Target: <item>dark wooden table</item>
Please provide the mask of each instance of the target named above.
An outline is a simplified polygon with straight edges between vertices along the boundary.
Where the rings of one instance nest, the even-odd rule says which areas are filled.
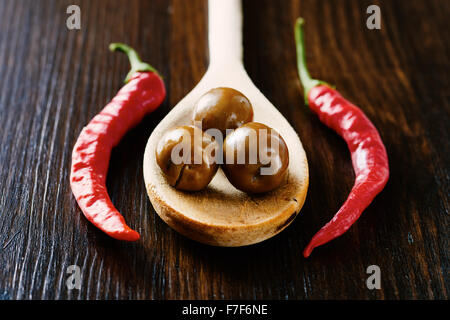
[[[302,139],[310,165],[310,187],[305,205],[299,217],[281,234],[260,244],[239,248],[216,248],[190,241],[169,228],[156,214],[147,197],[142,176],[142,158],[146,141],[158,121],[200,80],[208,65],[207,36],[207,2],[203,0],[106,1],[52,0],[0,0],[0,299],[391,299],[447,299],[450,286],[449,273],[449,101],[450,35],[448,28],[450,1],[444,0],[372,0],[244,1],[244,31],[245,65],[252,80],[290,122]],[[135,244],[113,241],[86,221],[68,187],[71,150],[81,129],[117,93],[128,70],[126,57],[108,51],[108,43],[115,41],[130,43],[164,75],[168,96],[163,106],[128,134],[112,154],[107,184],[113,201],[129,223],[141,233],[142,239]],[[312,75],[334,84],[343,94],[362,108],[379,129],[389,154],[391,175],[388,185],[358,221],[344,236],[316,250],[309,259],[303,259],[301,252],[313,234],[333,216],[348,194],[354,178],[348,151],[343,140],[319,122],[304,104],[296,70],[292,23],[299,14],[306,19],[308,62]],[[367,30],[365,9],[371,4],[380,5],[382,17],[382,30]],[[66,9],[72,3],[81,7],[81,30],[68,30]],[[381,290],[369,290],[366,286],[368,265],[379,265],[381,272]],[[68,265],[78,265],[81,269],[81,289],[69,290],[66,285]]]

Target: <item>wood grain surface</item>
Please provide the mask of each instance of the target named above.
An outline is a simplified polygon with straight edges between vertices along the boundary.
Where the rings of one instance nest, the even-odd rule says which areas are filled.
[[[290,122],[302,139],[310,165],[310,187],[305,205],[299,217],[281,234],[260,244],[239,248],[217,248],[193,242],[173,231],[157,216],[147,197],[142,174],[142,158],[147,139],[157,123],[200,80],[208,65],[207,36],[207,2],[203,0],[94,0],[0,0],[0,299],[447,299],[449,288],[449,116],[450,35],[448,28],[450,1],[444,0],[340,0],[244,1],[244,33],[245,65],[252,80]],[[128,70],[126,56],[108,52],[108,44],[114,41],[129,43],[164,76],[169,94],[163,106],[129,133],[113,151],[107,183],[113,201],[129,223],[141,233],[142,239],[134,244],[111,239],[95,228],[82,215],[68,185],[71,150],[81,129],[118,91]],[[301,252],[314,233],[333,216],[345,199],[353,183],[354,176],[348,151],[343,140],[319,122],[304,104],[296,69],[292,24],[300,14],[306,19],[307,58],[312,75],[335,85],[348,98],[362,108],[378,128],[387,148],[392,174],[387,186],[354,226],[342,237],[314,251],[310,259],[303,259]],[[371,4],[380,5],[382,15],[382,30],[367,30],[365,9]],[[81,7],[81,30],[68,30],[66,9],[72,3]],[[366,267],[377,264],[381,271],[381,290],[368,290]],[[81,289],[69,290],[66,285],[68,265],[78,265],[81,269]]]

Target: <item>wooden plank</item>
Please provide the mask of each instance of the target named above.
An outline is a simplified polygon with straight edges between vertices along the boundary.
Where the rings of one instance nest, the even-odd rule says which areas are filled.
[[[449,290],[448,213],[450,147],[449,142],[449,39],[447,18],[450,14],[450,2],[443,0],[419,1],[290,0],[286,1],[244,0],[244,36],[246,69],[255,83],[293,125],[303,142],[310,164],[310,188],[304,209],[292,225],[275,238],[257,245],[240,248],[216,248],[193,242],[174,232],[158,218],[147,198],[142,176],[142,158],[147,138],[157,123],[200,79],[208,65],[207,38],[207,2],[202,0],[157,0],[153,1],[87,0],[1,0],[0,5],[0,228],[0,299],[392,299],[447,299]],[[117,92],[129,68],[125,56],[108,52],[108,44],[114,40],[129,43],[164,76],[169,94],[163,106],[129,133],[113,151],[107,183],[113,201],[129,223],[141,233],[143,239],[136,243],[122,243],[109,238],[90,225],[81,214],[71,193],[68,179],[72,147],[81,129]],[[344,95],[363,109],[379,129],[388,151],[391,168],[391,178],[386,188],[351,229],[343,237],[315,250],[310,259],[303,259],[301,252],[313,234],[332,217],[350,190],[354,177],[346,145],[335,133],[323,126],[304,104],[296,69],[292,22],[300,15],[306,19],[307,58],[312,75],[335,85]],[[67,30],[66,25],[66,7],[72,4],[78,4],[82,11],[82,30]],[[379,4],[382,14],[382,30],[367,30],[365,23],[369,4]],[[365,284],[367,266],[380,265],[382,290],[368,290]],[[82,276],[81,290],[67,290],[66,283],[68,265],[80,265]]]

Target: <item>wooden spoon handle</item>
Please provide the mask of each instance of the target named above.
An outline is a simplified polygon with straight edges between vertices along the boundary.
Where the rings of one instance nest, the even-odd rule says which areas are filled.
[[[242,65],[243,50],[242,41],[242,9],[241,0],[208,0],[208,16],[210,67],[217,68],[225,70],[231,67],[236,67]]]

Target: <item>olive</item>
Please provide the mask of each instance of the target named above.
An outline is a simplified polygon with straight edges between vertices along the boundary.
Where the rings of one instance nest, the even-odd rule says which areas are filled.
[[[210,90],[202,96],[200,98],[195,105],[193,115],[193,121],[197,123],[201,123],[202,129],[205,131],[212,128],[220,130],[224,138],[227,130],[225,129],[235,129],[248,122],[253,121],[253,109],[249,99],[240,92],[234,89],[225,87],[218,87]]]
[[[192,191],[197,191],[206,187],[214,176],[218,168],[218,161],[215,159],[219,146],[213,138],[198,128],[193,126],[181,126],[172,129],[165,133],[161,140],[158,143],[156,150],[156,161],[164,174],[169,184],[179,190]]]
[[[277,131],[263,124],[255,122],[250,122],[242,126],[235,130],[227,136],[224,142],[223,149],[224,162],[223,169],[229,181],[239,190],[249,193],[260,193],[273,190],[280,186],[286,175],[289,162],[289,154],[287,146],[284,140]]]

